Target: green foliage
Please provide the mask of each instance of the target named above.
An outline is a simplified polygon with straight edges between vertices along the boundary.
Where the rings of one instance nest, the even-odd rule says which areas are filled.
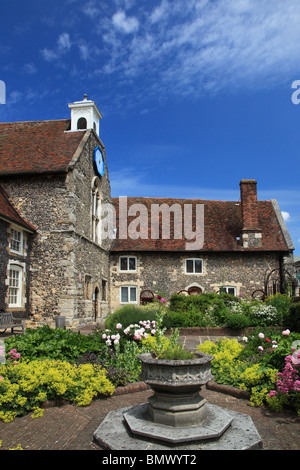
[[[13,348],[17,349],[23,359],[33,360],[34,359],[43,359],[48,358],[64,360],[76,362],[78,357],[87,351],[100,353],[104,345],[99,335],[91,335],[85,336],[71,331],[58,328],[52,329],[48,326],[44,326],[36,329],[27,329],[25,334],[5,339],[6,352]]]
[[[234,313],[230,314],[230,313],[226,315],[226,325],[228,328],[237,329],[242,329],[248,327],[251,323],[249,318],[245,315]]]
[[[284,326],[292,323],[289,313],[293,305],[291,299],[287,295],[277,294],[268,298],[265,302],[253,299],[249,301],[241,299],[229,294],[223,293],[218,294],[212,293],[204,293],[204,294],[192,296],[186,296],[175,294],[171,296],[169,309],[166,311],[164,323],[168,328],[173,327],[213,327],[220,326],[239,329],[245,328],[249,326]],[[294,319],[298,318],[298,327],[300,326],[300,305],[297,307],[293,307],[295,312],[299,312],[294,315]]]
[[[210,341],[206,341],[198,346],[197,350],[213,355],[214,359],[211,364],[212,372],[217,383],[230,385],[250,392],[250,404],[254,406],[258,406],[265,403],[273,409],[280,411],[284,405],[293,405],[296,409],[300,407],[300,394],[298,386],[289,394],[277,395],[275,392],[269,393],[274,389],[280,375],[279,371],[283,371],[286,366],[287,357],[293,352],[292,347],[295,341],[300,340],[300,334],[276,328],[260,328],[253,331],[247,338],[245,336],[243,345],[234,340],[222,339],[215,343]]]
[[[6,422],[12,421],[15,417],[24,415],[33,410],[36,416],[38,411],[42,412],[40,407],[42,403],[48,400],[59,399],[64,399],[73,403],[79,406],[85,406],[90,404],[93,398],[99,394],[109,396],[114,392],[114,387],[111,382],[107,379],[105,370],[98,365],[87,364],[83,364],[79,366],[73,365],[65,361],[49,359],[45,360],[36,360],[29,362],[12,363],[7,365],[0,365],[0,419]]]
[[[182,345],[183,344],[178,344],[173,347],[167,346],[162,352],[159,357],[160,359],[173,360],[181,360],[192,359],[193,357],[193,353],[184,349]]]
[[[117,323],[121,323],[124,329],[131,324],[139,323],[139,321],[151,320],[149,321],[155,320],[157,309],[157,304],[154,303],[144,307],[142,306],[138,307],[138,306],[128,304],[121,307],[111,314],[105,319],[105,327],[108,329],[112,329]]]
[[[294,302],[296,303],[292,303],[290,307],[290,311],[287,320],[287,324],[290,328],[290,329],[300,333],[300,302]]]

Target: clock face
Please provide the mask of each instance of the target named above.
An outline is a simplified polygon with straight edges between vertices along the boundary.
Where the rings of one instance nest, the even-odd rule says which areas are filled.
[[[94,163],[96,172],[101,176],[103,176],[105,168],[104,158],[101,150],[98,146],[94,149]]]

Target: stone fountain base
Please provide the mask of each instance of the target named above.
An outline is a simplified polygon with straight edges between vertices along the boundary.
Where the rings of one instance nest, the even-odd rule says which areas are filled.
[[[214,405],[207,404],[205,399],[200,395],[201,387],[212,379],[210,364],[214,357],[203,353],[198,352],[193,359],[181,360],[174,360],[156,359],[150,353],[138,355],[142,363],[142,378],[152,389],[154,393],[146,403],[129,408],[123,408],[109,413],[94,433],[94,439],[103,449],[120,450],[164,450],[168,449],[187,450],[225,450],[262,449],[262,441],[251,419],[248,415],[230,411]]]
[[[147,402],[130,408],[123,408],[109,413],[94,433],[94,439],[99,446],[104,449],[117,450],[231,450],[257,450],[262,449],[262,441],[250,417],[244,414],[221,408],[214,405],[206,404],[206,415],[200,425],[175,427],[155,423],[149,419]]]

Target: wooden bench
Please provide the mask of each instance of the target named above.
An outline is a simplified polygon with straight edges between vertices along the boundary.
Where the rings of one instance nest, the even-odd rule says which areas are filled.
[[[11,333],[13,333],[14,328],[21,328],[23,334],[25,331],[25,321],[21,319],[17,318],[14,318],[12,312],[8,312],[2,313],[4,312],[0,313],[0,333],[0,334],[5,332],[7,328],[11,328]],[[5,331],[1,331],[3,329]]]

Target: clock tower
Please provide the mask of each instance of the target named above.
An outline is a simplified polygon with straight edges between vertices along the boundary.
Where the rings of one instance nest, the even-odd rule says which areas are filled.
[[[74,102],[68,105],[71,111],[71,131],[84,130],[89,129],[93,129],[99,137],[99,126],[100,120],[102,116],[97,106],[94,101],[87,99],[86,93],[83,100]]]

